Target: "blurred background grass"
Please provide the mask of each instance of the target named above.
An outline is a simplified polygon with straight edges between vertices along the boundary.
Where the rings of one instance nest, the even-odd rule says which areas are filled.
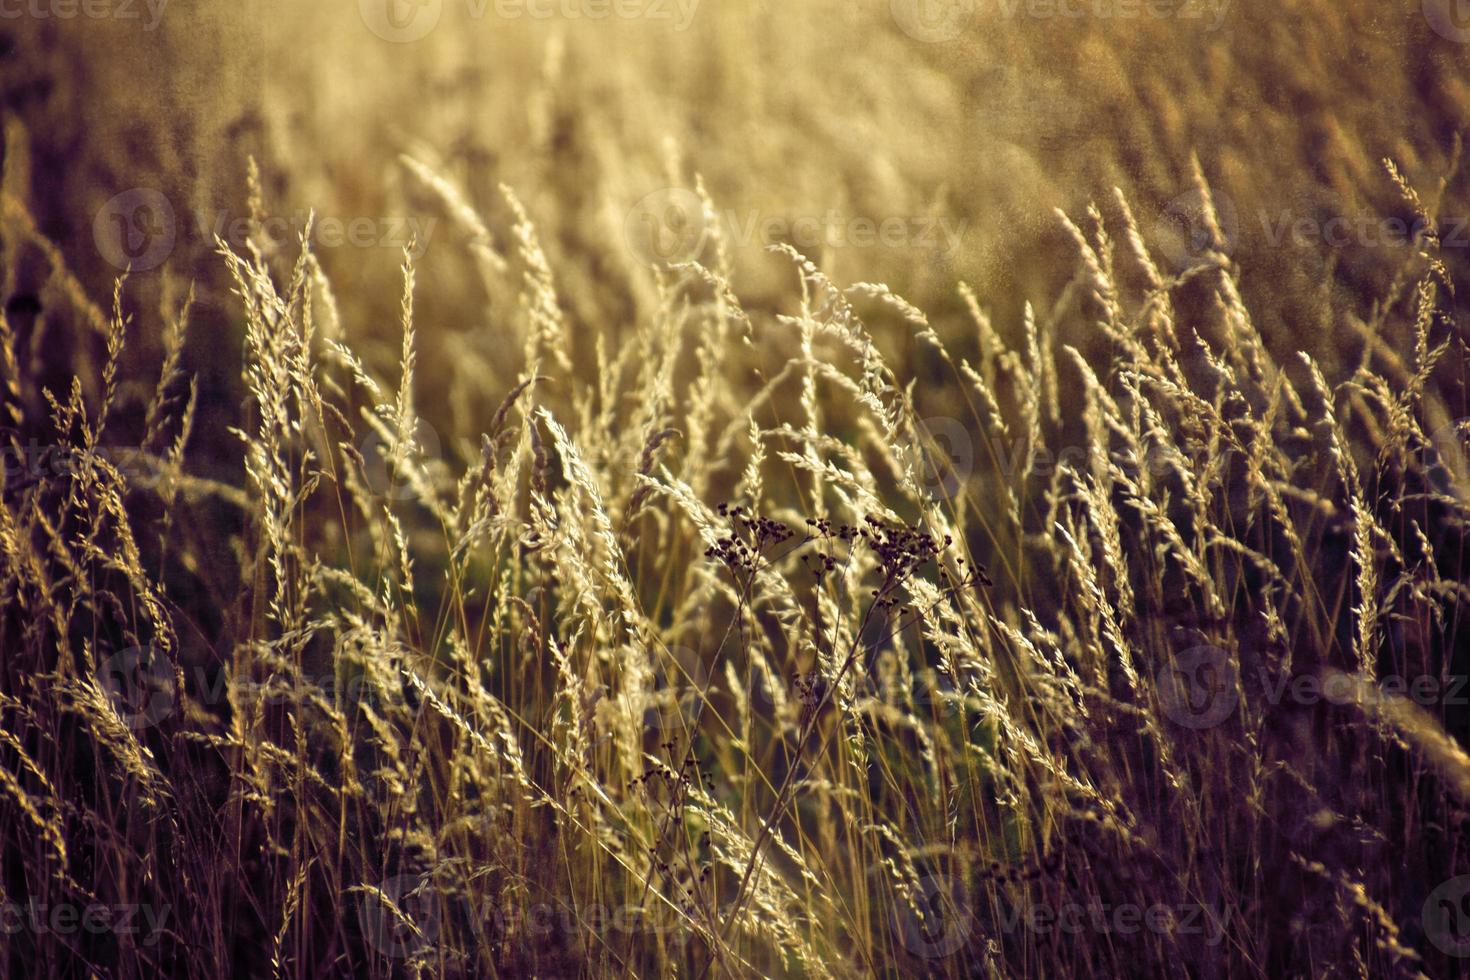
[[[1090,201],[1115,218],[1114,186],[1131,202],[1146,237],[1181,271],[1200,257],[1192,155],[1214,188],[1245,303],[1276,361],[1299,373],[1295,350],[1309,351],[1331,380],[1349,376],[1363,357],[1362,330],[1414,249],[1359,230],[1332,246],[1309,232],[1344,218],[1355,229],[1412,217],[1381,164],[1390,156],[1420,191],[1433,192],[1470,117],[1469,50],[1443,0],[1372,5],[1237,0],[1192,16],[1099,16],[1038,15],[1045,8],[962,2],[701,3],[663,18],[532,18],[447,0],[394,8],[406,27],[388,30],[375,3],[168,5],[151,30],[145,6],[136,20],[26,15],[3,23],[4,187],[29,210],[88,296],[104,300],[121,270],[106,246],[114,200],[147,188],[168,201],[170,243],[130,277],[122,303],[137,315],[122,362],[127,395],[150,389],[165,347],[161,329],[192,281],[197,298],[184,358],[201,391],[188,471],[243,487],[240,442],[226,431],[244,416],[243,315],[208,231],[248,216],[247,159],[258,162],[264,211],[297,227],[309,207],[324,221],[372,223],[367,245],[317,245],[351,346],[385,379],[399,376],[402,220],[427,230],[416,267],[417,405],[457,463],[477,460],[479,436],[521,371],[519,282],[481,279],[468,235],[402,157],[407,154],[457,184],[506,252],[516,218],[499,185],[512,187],[534,221],[569,326],[570,366],[558,370],[594,384],[599,344],[615,353],[650,324],[664,301],[629,230],[650,195],[706,189],[725,236],[752,221],[899,221],[910,231],[940,217],[962,232],[956,247],[832,244],[802,249],[834,282],[883,282],[921,309],[956,356],[980,362],[979,338],[956,283],[968,282],[1013,350],[1022,349],[1022,308],[1034,302],[1052,347],[1106,348],[1087,289],[1076,289],[1077,249],[1056,215],[1058,208],[1085,225]],[[64,391],[76,375],[96,405],[104,343],[40,244],[7,238],[5,305],[32,388]],[[219,521],[186,558],[214,594],[190,597],[188,612],[221,658],[234,656],[230,628],[211,621],[240,589],[230,537],[245,518],[204,502],[200,522]],[[919,410],[963,416],[956,392],[898,314],[875,308],[867,322],[899,377],[917,379]],[[789,261],[769,255],[758,236],[731,242],[734,287],[753,316],[792,312],[801,304]],[[724,391],[752,393],[787,362],[797,341],[763,329],[758,343],[730,361]],[[1070,623],[1076,584],[1019,583],[1045,615]],[[1346,534],[1337,525],[1314,553],[1336,581],[1348,566]],[[1469,212],[1464,175],[1453,176],[1438,207],[1450,227]],[[1080,390],[1063,389],[1056,427],[1079,441]],[[826,433],[858,441],[843,405],[822,406]],[[1339,592],[1325,631],[1349,633],[1351,591]],[[326,520],[310,527],[330,556],[348,533]],[[441,587],[436,558],[418,557],[416,586]],[[1451,242],[1439,253],[1460,280],[1466,246]],[[537,396],[562,411],[572,378]],[[715,265],[719,242],[710,236],[698,258]],[[590,451],[612,454],[628,440],[607,438]],[[442,607],[447,595],[418,595],[419,608]],[[1205,311],[1220,295],[1214,285],[1196,298]],[[615,399],[633,400],[627,385],[606,384]],[[1465,312],[1459,296],[1444,299],[1447,314]],[[294,247],[270,257],[288,271]]]
[[[1363,359],[1366,329],[1415,251],[1406,235],[1386,242],[1381,221],[1414,219],[1383,169],[1386,156],[1426,195],[1433,192],[1470,117],[1469,51],[1444,0],[1373,5],[1225,0],[1214,6],[941,1],[635,4],[644,16],[575,17],[591,4],[389,0],[300,5],[272,0],[234,5],[136,7],[137,19],[28,16],[4,24],[5,188],[23,202],[90,297],[107,297],[118,274],[114,204],[160,191],[172,215],[142,239],[147,267],[132,273],[122,303],[138,316],[123,357],[123,387],[146,392],[163,352],[163,330],[191,283],[196,295],[184,365],[202,390],[189,453],[193,473],[239,485],[243,320],[211,236],[242,249],[249,160],[259,165],[263,213],[284,223],[272,261],[285,272],[309,209],[322,224],[368,222],[361,244],[315,241],[350,343],[383,378],[397,374],[402,246],[417,227],[418,408],[446,459],[476,460],[479,434],[521,371],[519,276],[481,276],[468,233],[403,157],[419,160],[457,186],[508,254],[515,220],[500,185],[523,200],[551,268],[573,355],[545,397],[562,405],[578,383],[598,384],[598,345],[615,354],[651,322],[662,302],[635,233],[650,195],[686,205],[703,185],[716,213],[694,257],[714,266],[729,248],[732,284],[754,317],[795,311],[789,261],[766,250],[800,221],[901,222],[894,243],[801,242],[799,248],[836,282],[883,282],[921,309],[953,353],[978,364],[980,338],[957,284],[967,283],[1011,349],[1022,346],[1023,307],[1034,303],[1050,351],[1072,343],[1090,357],[1109,356],[1092,302],[1059,210],[1088,228],[1091,201],[1114,223],[1119,187],[1171,275],[1199,262],[1204,244],[1191,156],[1211,183],[1243,299],[1272,356],[1302,383],[1296,350],[1311,353],[1329,378],[1346,376]],[[14,240],[6,307],[36,386],[64,392],[75,375],[95,400],[106,341],[66,295],[43,248]],[[966,419],[963,392],[896,311],[874,304],[863,313],[888,362],[915,380],[920,415]],[[752,394],[795,353],[796,338],[776,329],[726,362],[729,391]],[[1439,203],[1452,279],[1466,271],[1467,177],[1454,173]],[[1062,385],[1053,419],[1066,445],[1084,445],[1075,390]],[[1215,292],[1183,286],[1174,300],[1209,335]],[[858,439],[850,406],[822,406],[829,435]],[[1340,243],[1322,241],[1333,219],[1349,221]]]
[[[644,194],[702,176],[718,211],[790,220],[829,213],[875,221],[943,214],[965,230],[957,249],[844,246],[807,251],[840,281],[883,281],[932,314],[946,336],[963,332],[954,281],[969,281],[1004,332],[1013,336],[1022,302],[1050,303],[1075,270],[1052,210],[1075,214],[1119,185],[1161,240],[1181,234],[1169,205],[1188,192],[1191,152],[1238,217],[1234,237],[1245,293],[1266,336],[1330,359],[1345,352],[1323,342],[1322,319],[1361,307],[1384,286],[1381,247],[1271,241],[1269,225],[1283,215],[1306,219],[1398,213],[1379,161],[1391,155],[1419,187],[1442,174],[1452,136],[1470,121],[1469,47],[1437,34],[1421,2],[1374,5],[1237,0],[1155,16],[1117,4],[1099,5],[1114,16],[1032,16],[1042,5],[955,2],[767,3],[671,2],[640,18],[536,17],[507,2],[398,4],[413,41],[394,43],[373,32],[381,3],[312,5],[272,2],[164,7],[153,30],[141,4],[138,20],[26,18],[10,22],[4,101],[29,135],[6,146],[44,228],[77,266],[104,279],[113,273],[94,245],[90,220],[115,193],[141,185],[163,190],[183,223],[199,212],[242,216],[246,155],[262,164],[268,211],[371,218],[438,213],[396,161],[407,150],[458,182],[494,227],[505,227],[498,182],[515,187],[537,224],[580,336],[623,330],[649,296],[632,282],[623,220]],[[393,304],[395,248],[323,250],[348,306]],[[738,250],[739,288],[754,304],[779,302],[781,266],[750,243]],[[427,289],[435,329],[463,329],[487,320],[472,289]],[[209,239],[190,227],[169,259],[174,273],[209,276]],[[421,275],[427,286],[464,274],[465,256],[446,241],[430,242]]]
[[[1213,187],[1243,297],[1272,355],[1295,372],[1297,349],[1313,355],[1330,378],[1345,375],[1363,358],[1362,329],[1414,250],[1362,222],[1413,218],[1382,167],[1388,156],[1427,194],[1447,170],[1455,136],[1470,122],[1470,44],[1457,40],[1448,0],[1373,5],[1229,0],[1210,6],[887,0],[633,5],[645,16],[578,17],[590,4],[376,0],[306,5],[259,0],[237,5],[136,7],[137,18],[23,17],[5,23],[6,182],[93,297],[107,297],[120,262],[106,255],[111,201],[151,188],[168,200],[170,238],[129,281],[123,303],[141,314],[124,356],[124,383],[151,384],[166,322],[191,282],[197,295],[184,367],[199,376],[202,396],[189,455],[194,472],[237,484],[243,325],[211,236],[248,218],[246,161],[259,163],[265,213],[285,222],[276,261],[288,264],[309,208],[323,221],[372,223],[365,245],[316,246],[351,343],[371,367],[391,378],[399,355],[399,267],[409,225],[424,231],[416,273],[422,412],[447,456],[473,461],[479,433],[519,373],[517,281],[481,278],[465,231],[401,160],[406,153],[456,184],[505,250],[515,221],[499,185],[524,201],[553,271],[579,381],[595,382],[598,342],[616,354],[663,302],[647,277],[648,254],[630,235],[650,194],[687,202],[701,180],[716,212],[697,258],[714,265],[719,231],[731,253],[733,286],[755,316],[794,311],[789,262],[766,251],[797,221],[904,222],[896,244],[801,243],[801,250],[837,282],[883,282],[922,310],[954,353],[977,362],[979,338],[956,284],[967,282],[1009,346],[1020,345],[1024,304],[1035,304],[1052,348],[1107,353],[1078,277],[1077,249],[1057,218],[1058,208],[1083,224],[1090,201],[1115,220],[1114,186],[1128,198],[1145,236],[1180,272],[1200,258],[1202,228],[1190,171],[1193,153]],[[49,260],[20,245],[6,306],[39,386],[65,391],[75,373],[95,399],[104,341],[57,291]],[[917,379],[921,413],[964,419],[961,392],[900,315],[875,307],[868,324],[888,360]],[[729,364],[731,390],[755,392],[795,351],[768,333]],[[1455,175],[1439,208],[1449,229],[1470,212],[1465,176]],[[831,433],[854,438],[847,407],[828,407]],[[1324,245],[1321,232],[1334,217],[1354,222],[1339,245]],[[1470,237],[1442,254],[1458,277]],[[1073,392],[1062,389],[1060,407],[1078,441]]]

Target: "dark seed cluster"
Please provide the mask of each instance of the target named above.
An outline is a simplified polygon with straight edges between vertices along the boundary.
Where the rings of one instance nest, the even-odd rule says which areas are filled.
[[[819,583],[836,569],[840,559],[829,546],[840,543],[850,548],[861,545],[872,549],[884,576],[883,586],[872,591],[876,601],[888,608],[902,605],[891,593],[909,576],[928,563],[938,562],[940,580],[948,588],[993,584],[983,566],[973,563],[958,579],[947,571],[941,558],[954,547],[954,539],[948,534],[938,537],[911,523],[906,524],[868,515],[858,524],[835,524],[826,516],[806,518],[807,535],[798,545],[816,541],[820,546],[816,552],[802,555],[800,561]],[[774,546],[787,542],[795,534],[790,527],[779,521],[750,513],[745,506],[721,502],[716,511],[731,523],[732,532],[705,551],[705,556],[720,560],[733,571],[750,573]],[[968,560],[954,556],[953,563],[964,570]]]
[[[722,538],[705,552],[706,557],[718,559],[733,571],[752,572],[759,566],[760,561],[770,550],[792,538],[795,532],[785,523],[764,516],[751,514],[744,506],[721,503],[717,509],[719,515],[730,521],[733,533]]]
[[[1026,858],[1019,866],[1005,865],[998,861],[992,861],[987,868],[980,868],[977,873],[977,880],[982,883],[993,882],[1015,884],[1026,882],[1033,882],[1052,875],[1061,867],[1062,855],[1060,851],[1054,851],[1043,856]]]
[[[953,542],[947,535],[941,542],[913,525],[891,523],[868,516],[858,534],[874,551],[885,574],[893,581],[902,579],[923,565],[934,559]]]
[[[632,779],[633,786],[660,781],[672,788],[687,788],[692,784],[701,784],[708,788],[711,784],[711,779],[692,749],[686,753],[678,771],[662,762]],[[673,755],[677,747],[675,742],[671,740],[660,743],[659,747]]]

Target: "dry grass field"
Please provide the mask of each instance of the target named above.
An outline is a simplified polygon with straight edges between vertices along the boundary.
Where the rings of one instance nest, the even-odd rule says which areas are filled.
[[[170,4],[163,0],[0,0],[0,975],[20,977],[1470,977],[1470,348],[1470,187],[1460,139],[1470,125],[1470,12],[1460,0],[387,0]]]

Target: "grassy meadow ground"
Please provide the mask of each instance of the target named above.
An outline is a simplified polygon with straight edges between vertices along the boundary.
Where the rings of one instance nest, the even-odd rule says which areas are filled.
[[[27,0],[0,7],[0,277],[0,972],[11,976],[702,977],[1470,977],[1470,543],[1469,186],[1459,141],[1470,123],[1470,25],[1455,0],[1330,4],[1320,0],[382,0],[175,5],[156,0]]]

